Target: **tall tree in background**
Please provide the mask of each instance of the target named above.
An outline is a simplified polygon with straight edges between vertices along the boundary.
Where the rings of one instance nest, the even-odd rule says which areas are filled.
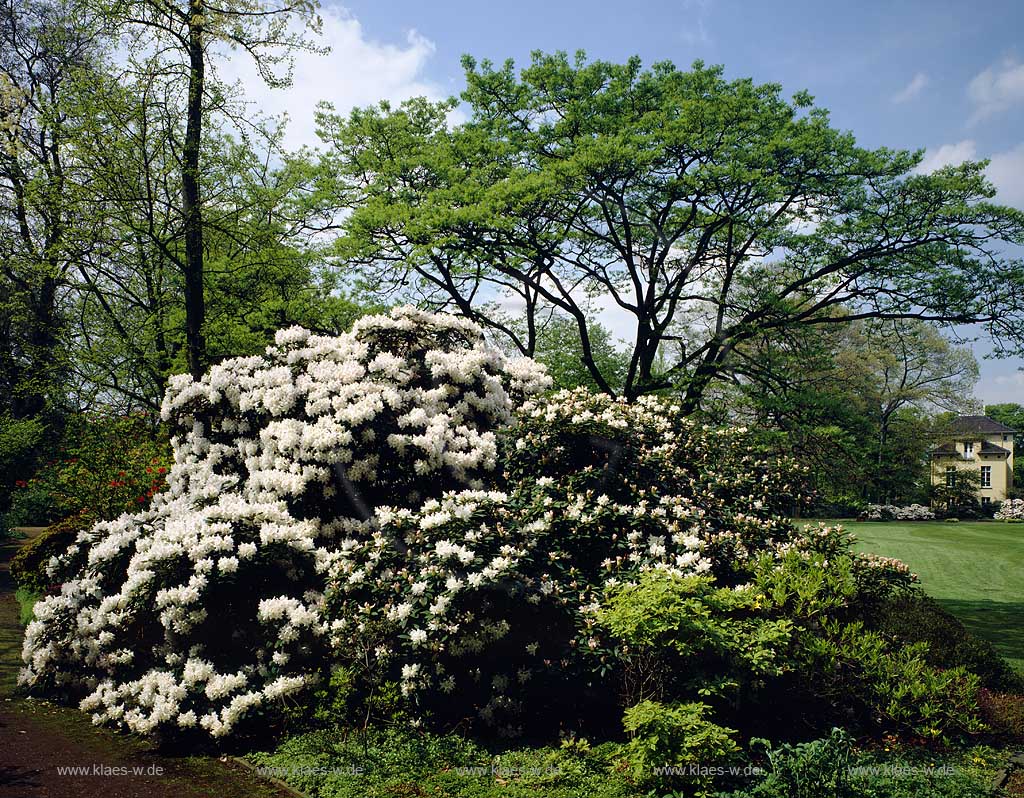
[[[794,328],[781,335],[777,332],[738,347],[726,377],[707,395],[706,407],[717,421],[741,420],[768,430],[777,430],[784,435],[783,447],[812,467],[824,500],[840,504],[923,500],[927,489],[926,462],[937,414],[977,411],[973,394],[979,367],[969,349],[952,344],[930,324],[915,320],[855,320],[844,326]]]
[[[92,250],[74,280],[73,364],[80,405],[99,402],[124,409],[159,407],[168,375],[187,370],[186,307],[181,297],[187,266],[182,232],[187,224],[181,204],[181,175],[175,143],[184,137],[182,86],[146,78],[154,65],[134,74],[112,75],[96,88],[93,101],[96,117],[103,120],[80,137],[78,156],[90,178],[79,190],[93,203],[106,209],[103,243]],[[206,125],[203,141],[204,190],[209,202],[204,218],[204,291],[206,348],[211,359],[261,352],[278,328],[299,324],[330,334],[346,329],[357,309],[333,292],[333,274],[325,274],[322,249],[307,238],[299,195],[306,177],[303,163],[274,159],[281,130],[254,116],[247,135],[238,135],[222,117],[214,116]]]
[[[217,82],[214,72],[216,58],[230,49],[243,51],[253,58],[261,76],[271,86],[287,86],[290,79],[290,55],[297,49],[312,49],[305,37],[306,30],[319,31],[316,0],[173,0],[112,0],[106,7],[106,15],[134,38],[132,50],[152,50],[158,57],[145,59],[143,72],[155,80],[169,79],[179,81],[185,90],[185,130],[180,150],[184,253],[183,277],[187,368],[197,379],[206,369],[207,356],[205,336],[206,306],[204,291],[204,201],[202,183],[203,167],[202,148],[204,128],[210,112],[227,110],[224,87]],[[149,71],[154,63],[158,65],[157,71]]]
[[[906,467],[909,455],[912,474],[918,474],[930,441],[927,416],[939,412],[965,413],[978,409],[972,394],[978,379],[978,366],[971,350],[953,345],[931,325],[916,320],[872,319],[849,327],[845,345],[836,360],[840,370],[858,390],[869,409],[875,436],[873,481],[875,498],[882,503],[889,502],[891,486],[901,482],[893,479],[893,470]],[[894,450],[893,441],[902,442],[903,453]],[[897,429],[902,424],[911,428],[905,431]]]
[[[825,328],[871,318],[915,318],[943,324],[984,323],[1006,352],[1019,351],[1024,340],[1024,265],[999,255],[1001,245],[1024,242],[1024,213],[990,203],[994,191],[978,162],[917,176],[922,153],[859,148],[850,134],[835,130],[805,92],[786,100],[777,85],[724,79],[722,69],[697,64],[688,72],[662,62],[645,71],[637,58],[620,65],[539,53],[525,70],[465,60],[470,121],[449,129],[442,124],[451,105],[415,101],[395,110],[387,105],[343,117],[328,113],[321,120],[325,140],[335,146],[328,158],[324,196],[350,211],[339,251],[373,269],[378,284],[397,292],[426,286],[459,309],[492,307],[497,295],[517,287],[574,321],[585,366],[600,389],[618,395],[593,358],[587,304],[598,294],[632,317],[635,331],[622,392],[628,399],[669,388],[681,391],[685,408],[697,409],[712,383],[726,375],[738,347],[761,336],[800,327]],[[509,326],[500,316],[489,325],[500,334]],[[661,361],[667,344],[674,344],[674,359]]]
[[[59,433],[67,369],[64,304],[68,275],[95,243],[102,221],[76,190],[80,180],[80,165],[73,156],[76,134],[89,112],[85,96],[101,61],[101,22],[78,0],[55,0],[51,2],[6,2],[0,8],[0,428],[0,473],[32,462],[47,438]]]

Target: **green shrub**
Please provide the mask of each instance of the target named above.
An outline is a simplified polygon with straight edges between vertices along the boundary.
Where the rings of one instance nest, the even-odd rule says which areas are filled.
[[[862,794],[853,790],[850,781],[850,766],[853,740],[843,729],[835,728],[828,737],[794,745],[784,745],[772,750],[767,740],[753,740],[751,744],[764,746],[767,750],[766,756],[770,767],[768,775],[752,789],[731,794],[731,798],[827,798],[853,798]]]
[[[924,659],[931,665],[940,668],[964,667],[978,676],[985,687],[992,689],[1024,692],[1024,679],[998,653],[992,644],[969,631],[956,617],[944,609],[933,599],[918,590],[909,594],[892,596],[880,605],[877,612],[870,616],[870,626],[899,644],[912,643],[927,643]]]
[[[156,430],[152,419],[144,415],[112,416],[97,414],[83,414],[69,418],[60,455],[41,466],[30,478],[17,479],[8,520],[11,525],[48,525],[85,511],[97,520],[110,520],[125,512],[144,507],[155,493],[163,488],[170,463],[169,442]]]
[[[705,795],[716,775],[714,769],[726,766],[736,757],[739,749],[733,737],[737,731],[716,724],[705,717],[710,707],[703,703],[686,703],[666,704],[650,701],[644,701],[627,709],[623,718],[623,726],[632,739],[622,748],[626,768],[639,783],[660,783],[685,782],[695,785],[698,795]],[[697,773],[686,772],[691,765],[698,769]]]
[[[862,719],[881,726],[931,739],[961,734],[974,734],[983,730],[977,700],[980,685],[978,677],[962,668],[940,670],[929,666],[925,660],[926,644],[915,644],[892,648],[880,634],[867,629],[859,622],[844,624],[827,620],[819,632],[803,634],[799,652],[808,667],[802,674],[807,680],[808,690],[831,701],[837,706],[859,709]]]
[[[33,478],[26,480],[16,480],[10,509],[5,516],[5,525],[9,528],[35,526],[46,526],[54,523],[62,517],[63,510],[59,499],[55,496],[51,485],[42,479]]]
[[[828,737],[795,745],[784,745],[767,752],[768,773],[757,784],[724,795],[720,798],[988,798],[991,794],[991,774],[987,767],[992,758],[989,749],[971,749],[961,754],[949,753],[941,757],[927,749],[905,749],[865,752],[856,752],[850,734],[835,728]],[[757,740],[759,744],[768,747],[767,741]]]
[[[47,573],[47,567],[51,558],[65,553],[69,546],[74,543],[79,532],[92,526],[94,519],[85,513],[64,520],[51,526],[37,537],[22,546],[10,563],[11,574],[18,586],[39,595],[48,592],[51,587],[52,580]]]
[[[27,588],[18,588],[15,593],[15,598],[19,606],[19,621],[22,626],[26,626],[33,618],[33,610],[35,603],[40,599],[40,594],[32,591]]]
[[[769,618],[758,612],[765,597],[752,588],[739,589],[717,588],[711,578],[674,575],[660,570],[645,571],[636,583],[613,587],[595,618],[598,626],[607,630],[619,646],[617,653],[624,669],[623,694],[628,705],[650,698],[661,699],[666,693],[677,699],[686,694],[692,697],[731,693],[757,679],[782,673],[787,664],[783,654],[788,649],[794,626],[790,620]]]

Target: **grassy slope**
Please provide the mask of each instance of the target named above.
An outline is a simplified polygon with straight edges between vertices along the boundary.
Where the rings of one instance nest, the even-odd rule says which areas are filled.
[[[961,619],[968,628],[995,644],[998,650],[1020,670],[1024,671],[1024,525],[995,522],[923,522],[859,523],[842,521],[843,525],[857,536],[860,550],[903,560],[918,574],[925,590]]]

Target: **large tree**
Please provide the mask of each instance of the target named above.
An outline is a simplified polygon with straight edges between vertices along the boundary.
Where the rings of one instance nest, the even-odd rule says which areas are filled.
[[[318,31],[320,26],[316,0],[104,0],[109,19],[131,38],[131,50],[147,56],[135,62],[143,78],[158,82],[167,80],[177,83],[184,92],[184,132],[179,144],[175,141],[175,154],[180,163],[183,253],[183,279],[187,361],[189,371],[198,379],[206,369],[206,304],[204,292],[204,208],[203,177],[205,170],[203,151],[204,128],[212,113],[231,113],[230,88],[217,80],[214,70],[218,58],[230,50],[241,51],[253,58],[261,77],[272,86],[285,87],[290,81],[290,56],[295,49],[313,49],[305,35],[307,29]],[[234,119],[244,126],[245,111],[233,114]]]
[[[588,308],[596,295],[633,320],[634,332],[622,394],[629,398],[671,387],[681,390],[686,408],[697,408],[712,382],[727,372],[738,346],[759,336],[807,326],[822,328],[866,318],[915,318],[943,324],[981,323],[1012,352],[1024,342],[1024,266],[999,254],[1004,244],[1024,242],[1024,213],[991,203],[994,192],[978,162],[916,175],[923,153],[858,147],[851,134],[837,130],[805,92],[786,100],[779,85],[725,79],[721,68],[696,63],[688,72],[662,62],[645,71],[637,58],[622,65],[539,53],[525,70],[465,59],[467,123],[448,125],[452,103],[409,102],[397,109],[384,105],[341,116],[326,109],[320,121],[327,144],[321,198],[345,215],[339,253],[363,264],[375,286],[460,310],[531,353],[536,344],[529,315],[540,306],[552,307],[575,323],[583,361],[601,390],[619,394],[592,354]],[[491,312],[497,298],[511,297],[526,311],[525,324]]]

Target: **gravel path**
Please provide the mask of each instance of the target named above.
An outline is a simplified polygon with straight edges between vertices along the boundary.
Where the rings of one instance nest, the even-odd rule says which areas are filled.
[[[20,662],[22,632],[8,562],[23,541],[2,540],[0,547],[0,798],[234,798],[285,798],[290,794],[266,783],[236,764],[209,757],[176,757],[159,754],[142,740],[92,726],[87,717],[76,710],[18,696],[13,691]],[[29,529],[28,535],[42,531]]]

